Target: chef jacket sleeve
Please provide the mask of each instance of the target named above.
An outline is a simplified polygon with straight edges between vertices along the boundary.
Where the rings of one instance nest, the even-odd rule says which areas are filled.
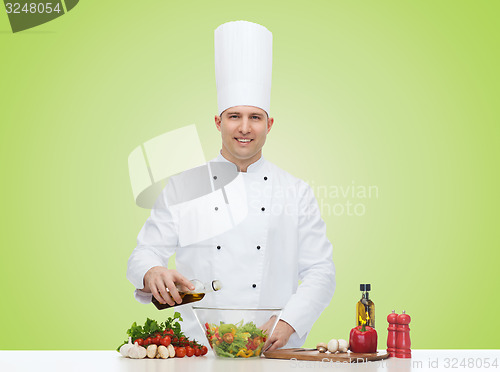
[[[328,306],[335,289],[335,268],[332,258],[332,246],[326,235],[326,225],[321,217],[319,207],[312,190],[307,184],[303,183],[299,187],[299,209],[298,232],[298,277],[302,282],[285,306],[281,318],[292,326],[300,338],[307,334],[324,309]]]
[[[137,246],[133,251],[128,261],[127,276],[128,280],[138,289],[144,288],[143,278],[147,271],[153,267],[158,266],[163,266],[167,267],[169,257],[173,255],[178,242],[178,225],[174,216],[168,206],[166,195],[166,190],[165,188],[157,200],[151,212],[150,216],[145,223],[138,236],[137,241]],[[135,297],[138,301],[144,303],[147,296],[144,292],[140,293],[136,290]]]

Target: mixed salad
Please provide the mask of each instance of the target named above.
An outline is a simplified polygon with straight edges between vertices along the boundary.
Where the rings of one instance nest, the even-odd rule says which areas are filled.
[[[238,324],[227,324],[222,322],[218,325],[214,324],[205,323],[206,333],[210,345],[216,354],[221,357],[238,358],[247,358],[256,356],[260,356],[261,352],[266,340],[267,335],[266,331],[258,328],[252,321],[244,324],[241,320]]]

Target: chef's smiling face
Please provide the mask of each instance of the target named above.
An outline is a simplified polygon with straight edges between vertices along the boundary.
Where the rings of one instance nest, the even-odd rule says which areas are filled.
[[[215,116],[215,121],[217,128],[221,133],[222,141],[222,155],[228,160],[238,165],[241,171],[245,172],[248,166],[256,161],[261,157],[262,147],[264,146],[267,134],[271,129],[274,119],[268,117],[266,112],[259,108],[251,106],[235,106],[224,111],[221,116]]]

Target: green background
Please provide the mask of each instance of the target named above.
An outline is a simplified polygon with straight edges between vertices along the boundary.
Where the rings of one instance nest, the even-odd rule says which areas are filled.
[[[388,312],[406,310],[411,316],[412,348],[500,348],[500,342],[491,325],[499,309],[498,285],[499,239],[498,219],[499,99],[498,1],[421,0],[417,1],[200,1],[111,1],[82,1],[73,11],[54,21],[13,35],[3,8],[0,17],[1,83],[0,102],[1,216],[1,349],[113,349],[125,338],[130,323],[172,314],[136,302],[125,276],[127,260],[149,211],[134,206],[126,157],[137,145],[169,130],[196,123],[207,160],[216,156],[221,143],[213,118],[217,111],[213,55],[213,30],[224,22],[242,19],[265,25],[274,35],[273,82],[271,112],[276,121],[264,150],[265,158],[317,187],[375,186],[379,193],[369,198],[346,196],[320,198],[323,204],[361,203],[366,210],[362,216],[324,212],[337,270],[337,288],[333,300],[310,333],[306,346],[334,338],[347,338],[355,318],[360,283],[371,282],[380,348],[385,347]]]

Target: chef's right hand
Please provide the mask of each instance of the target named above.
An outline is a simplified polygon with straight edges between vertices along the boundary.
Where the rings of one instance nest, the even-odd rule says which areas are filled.
[[[177,284],[192,291],[195,287],[190,281],[176,270],[171,269],[161,266],[156,266],[147,271],[144,277],[144,287],[142,291],[150,293],[162,304],[168,303],[170,306],[174,306],[175,303],[180,304],[182,300],[176,287]]]

